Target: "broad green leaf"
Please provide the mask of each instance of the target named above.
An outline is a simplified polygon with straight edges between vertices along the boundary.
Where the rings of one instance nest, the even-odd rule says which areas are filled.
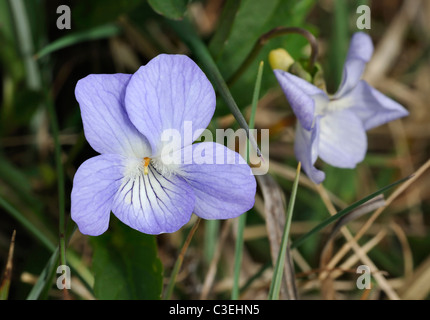
[[[165,16],[167,18],[175,20],[180,20],[183,16],[186,10],[187,6],[187,0],[148,0],[149,5],[153,8],[153,10],[161,15]]]
[[[137,11],[145,10],[150,11],[145,1],[139,0],[93,0],[89,1],[77,1],[75,5],[71,7],[72,15],[72,31],[78,30],[81,31],[90,28],[116,21],[119,16]]]
[[[96,298],[103,300],[156,299],[160,299],[161,295],[163,277],[162,264],[158,257],[157,250],[156,240],[155,236],[147,235],[130,228],[120,222],[116,219],[112,219],[111,224],[112,227],[104,234],[98,237],[91,238],[94,249],[93,263],[94,279],[94,293]]]

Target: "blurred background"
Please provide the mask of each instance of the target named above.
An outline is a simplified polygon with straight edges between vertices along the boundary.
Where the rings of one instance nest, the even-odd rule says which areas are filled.
[[[6,270],[12,232],[16,231],[9,299],[26,299],[59,242],[59,210],[64,210],[68,230],[74,228],[69,216],[72,181],[75,171],[82,162],[96,154],[85,140],[79,109],[74,93],[76,82],[90,73],[132,73],[159,53],[183,53],[200,62],[168,21],[172,19],[189,19],[208,48],[226,82],[231,78],[262,34],[278,26],[300,26],[310,31],[318,38],[319,50],[318,63],[322,66],[328,92],[334,93],[339,83],[350,37],[357,30],[357,6],[369,5],[371,16],[370,34],[375,45],[375,52],[364,76],[369,83],[410,110],[408,117],[371,130],[368,134],[369,149],[365,160],[352,170],[334,168],[321,162],[316,164],[327,173],[322,188],[317,188],[302,174],[291,229],[293,240],[330,215],[330,210],[338,210],[401,178],[415,173],[414,180],[383,209],[358,241],[359,250],[348,250],[335,261],[325,264],[326,230],[311,238],[293,254],[298,290],[301,297],[313,299],[383,299],[387,298],[426,299],[430,298],[430,173],[428,169],[430,156],[430,2],[417,0],[346,1],[341,0],[269,1],[236,0],[177,1],[169,7],[169,1],[115,0],[70,1],[38,0],[0,0],[0,271]],[[295,118],[276,81],[267,59],[269,51],[282,46],[297,60],[306,60],[310,52],[309,44],[300,35],[289,35],[270,40],[247,70],[230,87],[233,97],[248,120],[258,64],[262,59],[265,63],[259,103],[255,119],[256,129],[270,129],[270,173],[284,198],[288,201],[297,164],[293,150]],[[202,220],[187,250],[173,295],[177,299],[228,298],[231,290],[236,220],[211,222]],[[267,217],[263,212],[268,199],[263,197],[260,185],[254,209],[247,216],[241,275],[241,299],[266,299],[272,272]],[[67,253],[74,266],[72,288],[67,297],[74,299],[101,298],[92,289],[94,278],[93,253],[107,238],[89,238],[76,231],[70,240]],[[177,233],[157,236],[158,253],[166,282],[194,219]],[[348,229],[333,241],[329,260],[341,251],[348,239],[347,233],[355,235],[371,215],[366,215],[348,224]],[[239,128],[222,99],[218,97],[217,110],[210,128]],[[356,267],[364,262],[372,263],[372,269],[378,276],[372,279],[372,290],[356,289]],[[70,29],[58,29],[57,22],[63,12],[57,13],[59,5],[68,5],[71,13]],[[50,299],[65,298],[53,285],[42,297]],[[328,270],[331,276],[327,282],[323,272]],[[111,225],[119,224],[112,215]]]

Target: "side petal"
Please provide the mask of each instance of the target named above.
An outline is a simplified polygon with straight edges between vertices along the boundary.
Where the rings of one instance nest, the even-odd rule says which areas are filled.
[[[237,153],[218,143],[207,142],[197,143],[183,149],[183,163],[179,169],[181,171],[181,175],[188,183],[194,191],[196,198],[194,213],[199,216],[205,219],[227,219],[236,217],[252,208],[255,202],[256,184],[255,178],[252,173],[251,169],[242,157]]]
[[[301,125],[307,130],[311,130],[314,121],[315,107],[316,109],[314,98],[316,96],[325,98],[328,103],[328,97],[323,91],[310,83],[300,78],[282,70],[274,70],[275,75],[284,93]]]
[[[133,125],[130,121],[124,107],[124,101],[125,89],[130,79],[130,75],[124,74],[92,74],[78,81],[75,90],[75,96],[80,105],[81,113],[85,135],[87,140],[94,150],[103,154],[120,154],[128,156],[144,157],[150,155],[151,149],[146,139]]]
[[[334,95],[334,99],[338,99],[349,93],[352,89],[353,90],[360,80],[365,69],[367,62],[370,60],[373,53],[373,44],[370,36],[363,32],[356,32],[352,37],[344,66],[341,84],[338,90]]]
[[[353,168],[364,159],[367,148],[367,139],[364,127],[361,121],[354,113],[349,110],[344,110],[331,113],[321,118],[320,127],[319,155],[322,160],[333,166],[343,168]]]
[[[319,184],[325,179],[325,173],[315,168],[314,165],[318,156],[318,151],[320,128],[320,117],[317,117],[314,126],[311,131],[304,129],[299,122],[297,123],[295,141],[294,147],[296,158],[301,162],[303,170],[307,175],[314,183]]]
[[[399,118],[407,116],[409,113],[402,105],[391,99],[372,87],[363,80],[361,80],[353,91],[347,96],[342,99],[344,103],[350,105],[349,110],[353,111],[362,121],[365,129],[368,130]]]
[[[183,178],[173,175],[167,177],[160,175],[151,164],[148,168],[148,175],[142,173],[134,176],[125,177],[114,197],[112,212],[124,223],[134,229],[147,234],[158,234],[175,232],[190,220],[194,206],[195,198],[193,191]]]
[[[184,55],[174,55],[160,54],[138,70],[132,77],[128,86],[125,99],[126,108],[132,122],[141,133],[146,136],[152,146],[153,156],[158,156],[162,147],[162,133],[171,130],[179,133],[182,138],[178,149],[193,142],[201,133],[195,134],[208,126],[214,113],[216,101],[214,89],[204,73],[191,59]]]
[[[78,169],[73,180],[73,186],[71,194],[71,217],[77,224],[81,233],[94,236],[100,235],[107,230],[114,196],[120,186],[123,175],[123,157],[118,155],[100,155],[89,159],[82,164]]]

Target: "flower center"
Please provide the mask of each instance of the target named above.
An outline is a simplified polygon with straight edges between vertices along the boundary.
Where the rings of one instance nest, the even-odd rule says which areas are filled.
[[[151,159],[152,158],[146,157],[144,157],[143,160],[144,171],[144,175],[147,175],[148,173],[148,167],[150,163]]]

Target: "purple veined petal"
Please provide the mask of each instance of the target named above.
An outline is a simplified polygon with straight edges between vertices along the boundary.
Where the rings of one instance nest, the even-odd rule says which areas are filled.
[[[192,189],[184,179],[174,174],[164,176],[158,173],[156,169],[150,164],[146,175],[141,171],[137,174],[126,174],[119,188],[114,197],[112,211],[122,222],[134,229],[147,234],[173,233],[179,229],[190,220],[194,207],[195,197]]]
[[[274,72],[280,85],[294,112],[301,124],[306,130],[311,130],[314,120],[316,106],[313,97],[318,97],[318,99],[328,101],[328,97],[325,92],[308,82],[296,76],[282,70],[274,70]]]
[[[315,168],[314,165],[318,157],[318,152],[320,128],[320,117],[316,116],[314,127],[309,131],[303,128],[299,122],[297,122],[296,130],[296,134],[294,148],[296,157],[301,163],[302,167],[304,171],[307,175],[314,183],[319,184],[325,179],[325,173]]]
[[[121,183],[123,177],[124,163],[124,158],[119,155],[110,154],[108,155],[100,155],[86,160],[78,169],[73,180],[73,186],[71,194],[71,217],[77,224],[81,233],[93,236],[99,235],[105,232],[108,227],[113,198],[117,191]]]
[[[124,102],[125,89],[130,79],[130,75],[124,74],[92,74],[78,81],[75,90],[75,96],[80,105],[81,113],[85,135],[87,140],[94,150],[102,154],[121,154],[127,156],[143,157],[151,154],[151,149],[149,144],[145,137],[138,131],[130,121],[124,107]]]
[[[353,90],[360,80],[365,69],[367,62],[370,60],[373,53],[373,44],[370,36],[363,32],[356,32],[352,37],[344,66],[341,83],[338,90],[333,97],[334,99],[338,99],[349,93],[352,89]]]
[[[319,155],[322,160],[333,166],[343,168],[353,168],[364,159],[367,148],[367,139],[365,130],[361,121],[351,110],[342,110],[337,112],[332,112],[321,118],[320,125]]]
[[[195,133],[207,127],[214,113],[216,101],[215,92],[210,82],[197,64],[185,55],[174,55],[160,54],[138,70],[132,77],[127,87],[125,102],[128,114],[132,122],[141,133],[146,136],[152,146],[153,156],[158,156],[162,147],[161,136],[165,130],[177,130],[182,136],[180,148],[194,141]]]
[[[363,80],[361,80],[353,91],[348,96],[344,97],[345,103],[349,105],[349,110],[353,111],[361,120],[363,123],[365,130],[369,130],[373,128],[394,120],[408,115],[409,113],[402,105],[391,99],[372,87]]]
[[[256,186],[256,182],[250,167],[240,155],[220,144],[211,142],[203,142],[188,146],[183,149],[183,164],[180,168],[181,175],[193,189],[196,197],[194,212],[196,215],[205,219],[225,219],[234,218],[244,213],[253,207],[255,200]]]

